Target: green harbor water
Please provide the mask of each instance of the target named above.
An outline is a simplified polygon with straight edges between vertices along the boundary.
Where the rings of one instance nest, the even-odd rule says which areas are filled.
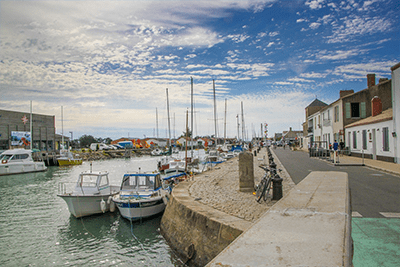
[[[90,162],[85,162],[79,166],[57,167],[49,167],[46,172],[4,176],[0,176],[0,266],[185,266],[174,254],[160,233],[160,226],[161,216],[133,223],[121,217],[119,211],[77,219],[69,213],[66,203],[57,195],[60,182],[68,182],[75,183],[79,173],[90,169]],[[140,166],[141,171],[154,171],[156,167],[156,158],[146,157],[127,159],[118,159],[92,162],[93,171],[108,171],[111,185],[120,185],[123,174],[127,172],[137,172]]]

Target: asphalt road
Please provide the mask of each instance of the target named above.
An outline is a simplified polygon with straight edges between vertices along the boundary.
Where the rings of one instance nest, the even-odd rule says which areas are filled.
[[[315,158],[310,158],[307,152],[301,151],[293,151],[279,147],[273,150],[296,184],[305,178],[311,171],[340,171],[348,173],[349,183],[351,195],[352,211],[357,213],[364,218],[383,218],[385,213],[400,213],[400,177],[367,167],[359,166],[335,166],[329,162]]]

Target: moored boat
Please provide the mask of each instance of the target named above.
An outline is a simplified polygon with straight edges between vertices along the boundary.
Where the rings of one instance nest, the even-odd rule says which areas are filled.
[[[158,214],[164,211],[169,193],[169,188],[163,188],[161,177],[159,173],[151,174],[142,173],[130,174],[124,174],[119,193],[113,196],[112,200],[114,201],[120,212],[121,216],[129,220],[137,220]]]
[[[59,166],[74,165],[81,165],[82,163],[82,159],[74,156],[71,151],[67,151],[65,150],[60,152],[61,156],[57,158],[57,159]]]
[[[62,198],[66,203],[71,214],[77,218],[115,210],[115,206],[110,198],[119,192],[119,186],[114,186],[109,184],[108,172],[93,172],[83,172],[80,174],[73,190],[69,192],[68,191],[66,183],[60,183],[59,192],[58,196]]]
[[[10,149],[12,150],[7,150],[0,154],[0,175],[5,175],[26,173],[35,172],[46,171],[47,167],[45,166],[44,162],[40,161],[34,161],[32,157],[32,150],[24,149]]]

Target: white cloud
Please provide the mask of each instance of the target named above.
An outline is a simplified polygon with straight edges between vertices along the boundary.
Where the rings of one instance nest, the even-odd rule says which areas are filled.
[[[323,3],[326,1],[322,0],[312,0],[310,1],[306,1],[305,4],[306,5],[310,7],[310,9],[321,9],[323,7]]]
[[[310,24],[309,27],[314,30],[318,28],[320,28],[318,27],[322,24],[315,22],[314,22]]]
[[[381,32],[385,32],[390,30],[392,26],[392,22],[385,18],[377,16],[375,17],[367,17],[369,16],[362,17],[355,15],[351,15],[342,19],[343,23],[335,28],[333,31],[333,35],[327,37],[328,39],[328,43],[337,43],[350,41],[358,36],[363,35],[371,34]]]

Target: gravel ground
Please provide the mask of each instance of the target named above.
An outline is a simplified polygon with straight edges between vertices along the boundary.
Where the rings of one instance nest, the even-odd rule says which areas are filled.
[[[213,169],[195,176],[192,184],[189,189],[189,194],[201,203],[212,207],[221,211],[248,221],[254,222],[260,218],[276,201],[268,200],[264,203],[263,199],[259,204],[256,200],[256,196],[251,192],[239,192],[239,175],[238,156],[214,167]],[[265,157],[265,163],[268,163],[267,151],[264,147],[257,156],[253,158],[254,168],[255,184],[258,184],[265,172],[257,166],[264,164],[264,155]],[[278,168],[282,169],[280,175],[283,180],[283,194],[284,196],[294,187],[294,183],[274,154],[274,160]]]

